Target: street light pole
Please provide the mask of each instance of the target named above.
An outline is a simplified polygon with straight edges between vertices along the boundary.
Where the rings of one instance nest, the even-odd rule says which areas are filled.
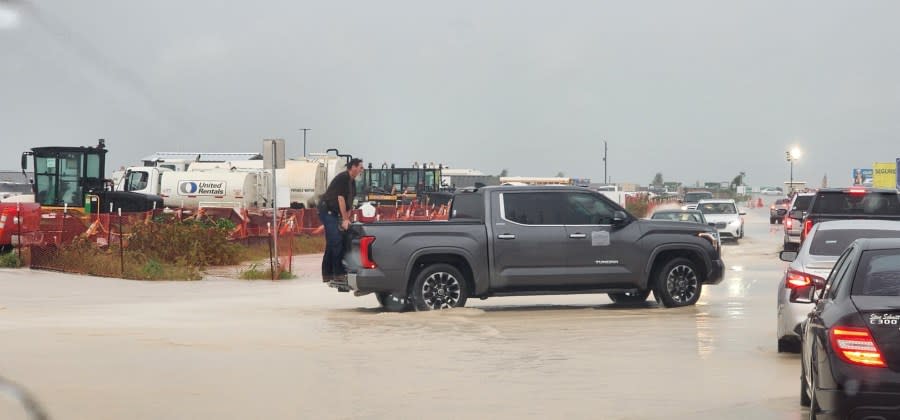
[[[604,185],[608,185],[607,170],[607,155],[608,147],[607,141],[604,141],[604,154],[603,158],[604,168]]]
[[[303,156],[306,157],[307,155],[307,131],[308,131],[312,130],[308,128],[302,128],[298,130],[304,131],[303,132]]]
[[[789,183],[790,193],[794,193],[793,174],[793,162],[800,157],[801,152],[799,148],[795,147],[790,150],[786,152],[786,158],[790,165],[790,179]]]

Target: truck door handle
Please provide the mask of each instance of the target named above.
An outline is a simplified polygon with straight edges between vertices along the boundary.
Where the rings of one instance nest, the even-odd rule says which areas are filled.
[[[569,238],[576,239],[581,239],[586,238],[587,235],[583,233],[574,233],[569,235]]]
[[[516,238],[516,235],[512,234],[499,234],[498,237],[498,239],[510,240]]]

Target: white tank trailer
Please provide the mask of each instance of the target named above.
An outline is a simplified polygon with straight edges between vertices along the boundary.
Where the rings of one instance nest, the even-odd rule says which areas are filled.
[[[115,189],[162,196],[165,206],[186,208],[211,207],[239,207],[250,208],[271,206],[271,186],[270,173],[263,169],[263,160],[243,160],[220,162],[192,162],[185,171],[175,171],[162,167],[129,167]],[[314,208],[333,177],[343,169],[341,158],[324,155],[306,159],[286,160],[284,169],[276,170],[277,187],[290,189],[290,206],[296,208]]]
[[[120,190],[161,196],[165,206],[193,209],[201,207],[250,208],[270,206],[268,187],[270,181],[266,172],[218,171],[197,171],[179,172],[157,167],[133,167],[127,169]]]

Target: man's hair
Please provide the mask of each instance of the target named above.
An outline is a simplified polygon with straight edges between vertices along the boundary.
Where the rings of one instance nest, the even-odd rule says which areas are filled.
[[[350,161],[346,164],[346,168],[349,169],[355,166],[359,165],[363,163],[363,160],[358,158],[353,158],[349,160]]]

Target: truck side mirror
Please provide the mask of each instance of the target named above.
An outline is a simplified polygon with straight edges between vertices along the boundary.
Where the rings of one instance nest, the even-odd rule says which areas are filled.
[[[613,213],[612,224],[614,226],[619,226],[626,222],[628,218],[627,214],[625,212],[621,211],[616,211]]]
[[[28,155],[25,153],[23,153],[21,157],[21,167],[22,171],[26,171],[27,169],[27,161]]]

